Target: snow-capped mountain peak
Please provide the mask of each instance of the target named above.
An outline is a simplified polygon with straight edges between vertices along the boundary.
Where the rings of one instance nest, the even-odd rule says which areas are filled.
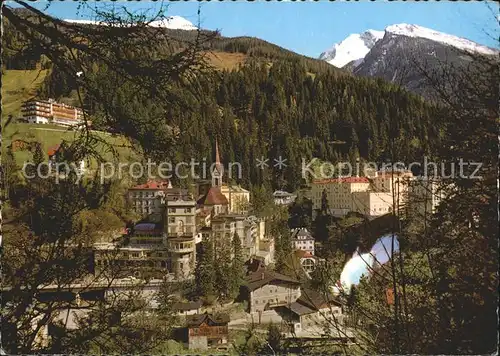
[[[388,26],[382,31],[368,30],[360,34],[351,34],[342,41],[336,44],[330,49],[320,55],[319,59],[324,60],[333,65],[340,68],[352,62],[351,69],[354,69],[363,63],[365,58],[373,47],[378,47],[384,43],[387,46],[385,39],[378,45],[375,44],[387,36],[387,41],[394,37],[405,37],[426,39],[444,45],[453,47],[461,50],[478,53],[486,55],[493,55],[498,54],[498,50],[487,47],[474,42],[467,39],[444,33],[420,26],[411,24],[402,23]]]
[[[172,29],[191,30],[195,30],[198,28],[197,27],[193,25],[193,23],[184,18],[180,16],[171,16],[162,20],[152,21],[149,25],[153,27],[162,27]]]
[[[340,68],[353,61],[356,61],[355,65],[361,61],[375,44],[379,40],[384,36],[384,31],[368,30],[360,34],[352,34],[339,43],[334,44],[332,48],[321,54],[319,58],[324,60],[333,65]]]
[[[148,25],[152,27],[159,27],[171,29],[190,30],[195,30],[198,28],[191,23],[191,22],[184,18],[180,16],[170,16],[160,20],[151,21]],[[92,20],[64,19],[65,22],[80,24],[107,25],[107,23],[100,21]]]
[[[497,53],[495,50],[466,39],[444,33],[420,26],[416,25],[402,23],[389,26],[384,30],[387,33],[409,37],[423,38],[455,47],[462,50],[480,53],[488,55],[492,55]]]

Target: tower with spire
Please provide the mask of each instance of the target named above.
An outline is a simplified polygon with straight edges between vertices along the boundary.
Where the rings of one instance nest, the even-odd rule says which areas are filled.
[[[223,169],[223,165],[221,164],[217,138],[216,137],[215,148],[215,166],[212,172],[212,186],[221,188],[222,186]]]

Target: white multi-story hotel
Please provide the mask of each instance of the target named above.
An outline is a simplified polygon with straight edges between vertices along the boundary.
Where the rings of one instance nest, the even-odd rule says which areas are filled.
[[[55,102],[52,98],[48,100],[33,100],[24,102],[22,108],[23,117],[28,123],[45,124],[51,123],[66,126],[72,126],[81,124],[83,120],[83,111],[79,108],[64,104]]]

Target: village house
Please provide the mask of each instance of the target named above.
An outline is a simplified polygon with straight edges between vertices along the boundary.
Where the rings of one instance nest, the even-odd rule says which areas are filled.
[[[227,315],[197,314],[188,316],[187,317],[188,344],[190,350],[206,350],[210,348],[218,348],[222,346],[227,345],[229,337],[228,328],[229,316]]]
[[[341,325],[343,322],[343,314],[342,305],[339,300],[329,293],[323,293],[313,290],[307,289],[303,289],[299,298],[294,302],[286,306],[279,311],[283,313],[284,318],[293,324],[294,331],[298,332],[305,329],[315,328],[317,329],[321,328],[325,325],[325,321],[332,325],[336,324]]]
[[[313,256],[315,252],[315,240],[314,238],[307,228],[296,228],[291,231],[291,242],[292,248],[296,250],[300,250],[308,252]]]
[[[249,274],[246,278],[246,282],[243,288],[244,292],[244,296],[248,301],[248,308],[250,313],[262,312],[274,308],[290,304],[296,301],[300,296],[300,282],[294,278],[280,274],[276,272],[264,269],[260,269],[255,272]]]

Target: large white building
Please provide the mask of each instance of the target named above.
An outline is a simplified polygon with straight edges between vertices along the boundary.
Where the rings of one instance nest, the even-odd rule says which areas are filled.
[[[79,108],[57,102],[52,99],[47,100],[33,100],[24,102],[22,108],[23,117],[28,123],[45,124],[51,123],[64,126],[73,126],[81,124],[83,121],[83,111]]]
[[[313,213],[315,217],[322,208],[323,195],[326,195],[328,213],[339,217],[344,216],[350,212],[355,212],[370,216],[380,216],[394,211],[398,214],[402,212],[408,199],[408,190],[411,182],[414,178],[412,173],[408,171],[379,171],[368,177],[350,177],[316,180],[311,183],[310,196],[313,203]]]
[[[322,208],[322,204],[323,194],[326,194],[329,212],[326,212],[336,216],[343,216],[354,209],[356,209],[357,204],[355,203],[353,195],[354,192],[365,192],[369,190],[370,182],[368,178],[364,177],[346,177],[344,178],[338,178],[319,180],[313,181],[311,185],[311,199],[313,203],[313,215]]]

